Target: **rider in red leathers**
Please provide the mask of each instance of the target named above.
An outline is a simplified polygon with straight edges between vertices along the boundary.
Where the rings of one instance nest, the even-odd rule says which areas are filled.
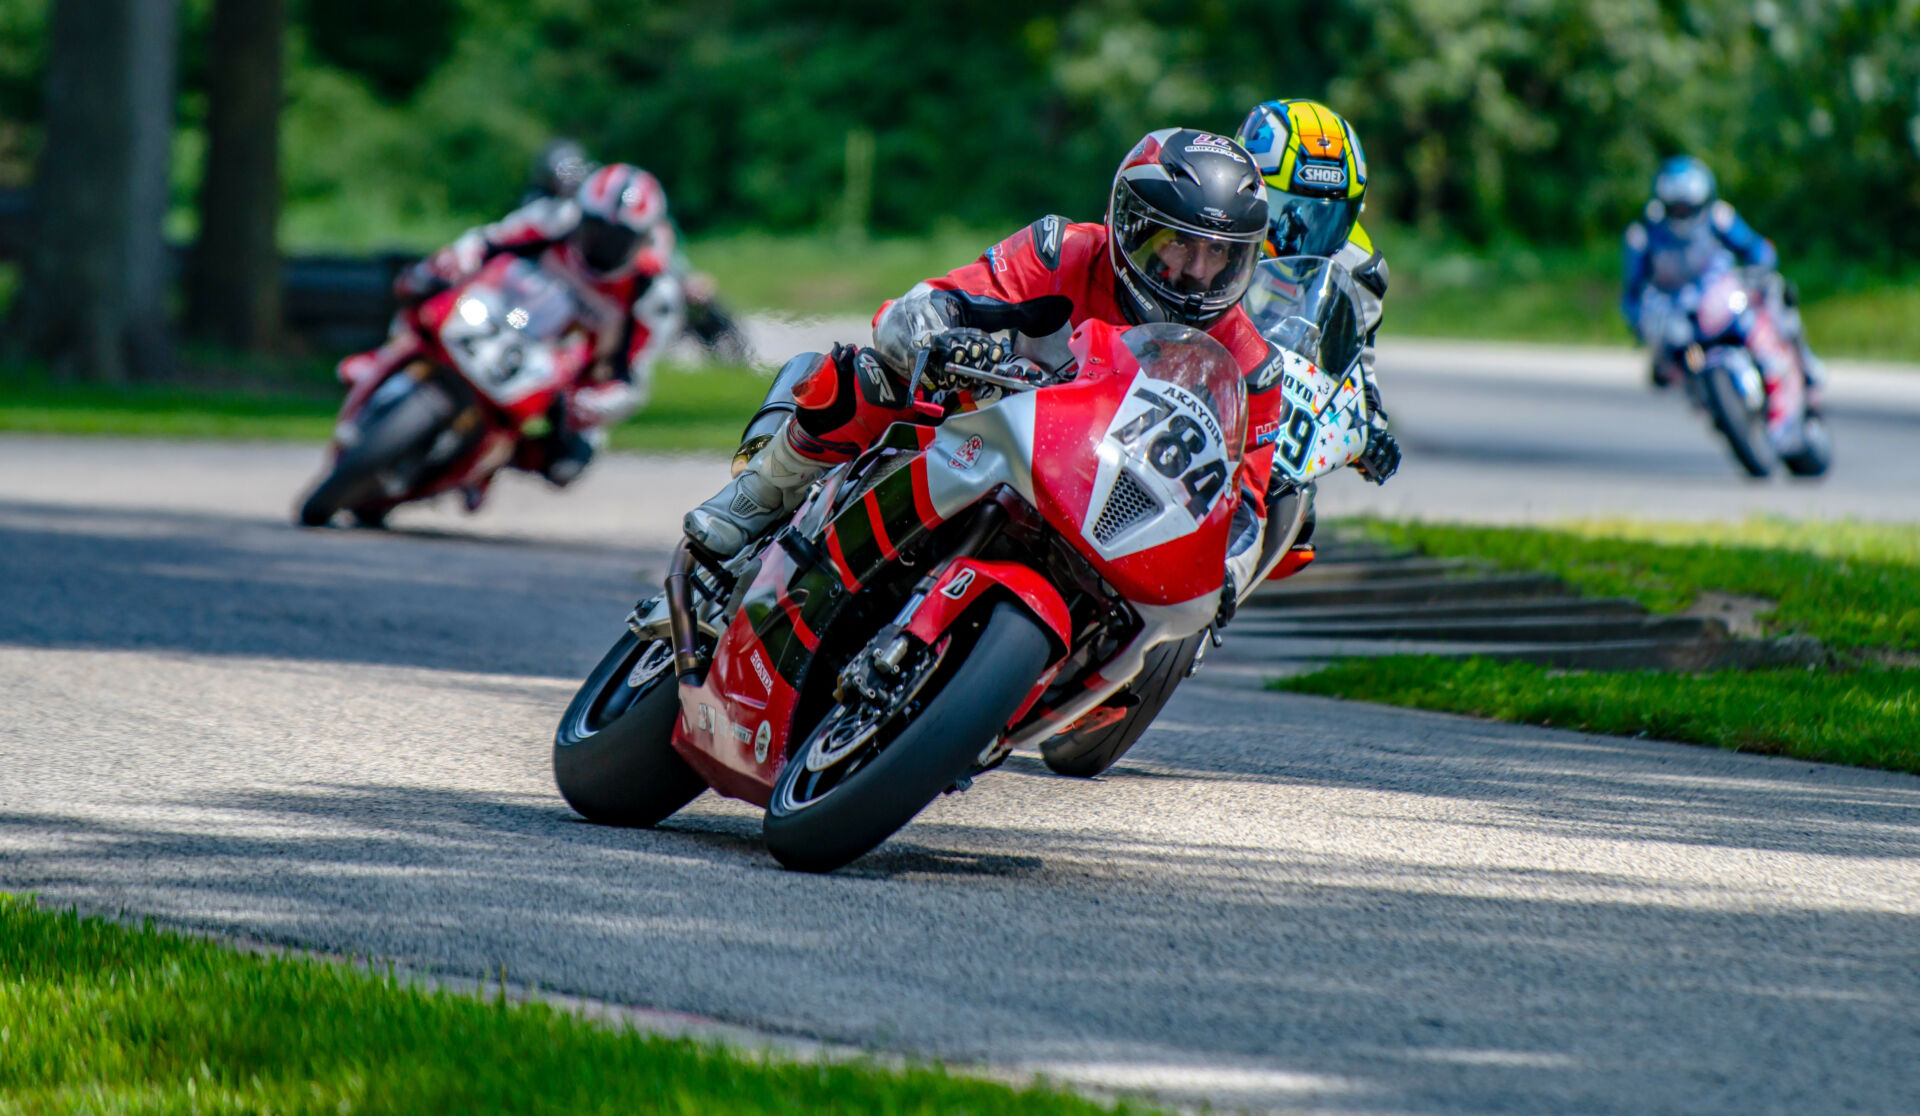
[[[607,425],[620,421],[647,402],[654,360],[679,333],[685,315],[682,289],[668,266],[675,247],[664,191],[653,175],[627,164],[611,164],[593,171],[570,198],[539,197],[499,221],[470,231],[401,275],[395,291],[404,302],[417,302],[474,276],[494,255],[511,253],[534,260],[545,270],[568,281],[582,309],[582,326],[594,341],[596,359],[590,373],[549,412],[550,432],[522,442],[513,463],[563,486],[577,477],[592,457]],[[420,344],[411,334],[394,339],[378,353],[381,364],[408,358],[395,350]]]
[[[832,357],[808,353],[791,361],[776,382],[792,391],[791,416],[720,493],[687,515],[684,529],[695,544],[713,556],[730,557],[795,507],[811,481],[831,465],[851,459],[895,421],[922,421],[910,407],[906,383],[918,352],[928,349],[933,369],[946,362],[982,368],[1019,354],[1052,369],[1071,362],[1067,341],[1074,327],[1092,318],[1121,326],[1168,321],[1203,329],[1227,348],[1246,377],[1250,411],[1242,474],[1243,492],[1222,602],[1224,620],[1257,565],[1280,402],[1281,358],[1237,305],[1250,282],[1268,220],[1262,180],[1251,158],[1232,138],[1188,129],[1162,129],[1143,138],[1122,162],[1114,179],[1106,225],[1046,217],[997,244],[972,264],[918,284],[875,315],[873,348],[838,347]],[[1012,344],[994,335],[1022,319],[1037,320],[1047,308],[1069,311],[1065,324],[1039,338],[1018,334]]]

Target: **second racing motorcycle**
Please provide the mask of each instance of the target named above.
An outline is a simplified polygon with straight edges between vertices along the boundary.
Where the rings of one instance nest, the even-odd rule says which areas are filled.
[[[531,260],[501,254],[470,279],[405,311],[409,327],[381,350],[348,358],[340,367],[349,390],[336,424],[326,473],[305,498],[297,516],[302,524],[321,527],[343,511],[365,526],[377,526],[396,505],[464,489],[471,509],[497,471],[510,463],[522,436],[551,409],[590,367],[594,356],[591,338],[580,325],[582,311],[572,287]]]
[[[1263,550],[1254,584],[1293,576],[1314,560],[1310,536],[1314,493],[1318,479],[1355,461],[1367,447],[1371,419],[1360,360],[1363,341],[1352,278],[1344,266],[1326,258],[1302,256],[1264,260],[1242,305],[1263,335],[1279,350],[1285,363],[1281,386],[1283,408],[1277,433]],[[1215,633],[1210,630],[1152,650],[1137,677],[1078,724],[1040,744],[1048,768],[1062,774],[1089,777],[1104,773],[1142,737],[1183,680],[1198,672]]]
[[[993,401],[957,415],[914,395],[931,425],[897,423],[861,457],[826,474],[785,526],[729,562],[713,562],[683,542],[671,561],[663,595],[637,605],[622,636],[579,689],[557,730],[553,758],[558,787],[573,809],[594,822],[647,826],[665,819],[708,788],[764,806],[765,843],[780,862],[795,870],[830,871],[876,847],[944,792],[963,790],[1019,747],[1037,745],[1079,724],[1140,674],[1153,650],[1203,634],[1218,609],[1247,417],[1244,385],[1232,355],[1206,333],[1166,323],[1121,330],[1091,321],[1072,333],[1070,369],[1057,375],[1020,359],[988,369],[949,367],[943,373]],[[1064,313],[1019,327],[1037,337],[1060,328]]]

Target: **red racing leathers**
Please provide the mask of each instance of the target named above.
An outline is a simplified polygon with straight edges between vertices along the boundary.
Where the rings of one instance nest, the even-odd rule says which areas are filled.
[[[1130,324],[1117,301],[1106,226],[1048,216],[994,246],[978,260],[916,286],[906,294],[883,305],[874,320],[874,345],[879,361],[823,361],[796,388],[797,410],[788,434],[802,456],[827,464],[850,459],[896,421],[918,421],[904,394],[915,351],[941,330],[985,324],[968,320],[970,305],[987,308],[1061,295],[1072,303],[1070,322],[1051,337],[1017,339],[1015,351],[1053,369],[1071,360],[1066,343],[1074,327],[1092,318],[1122,326]],[[1237,305],[1206,329],[1231,352],[1246,378],[1250,412],[1243,463],[1243,505],[1253,515],[1249,530],[1263,520],[1282,402],[1279,387],[1282,359]],[[1258,532],[1236,530],[1234,553],[1240,555],[1258,541]],[[1241,589],[1250,574],[1233,563]],[[956,292],[969,298],[946,299],[935,292]]]

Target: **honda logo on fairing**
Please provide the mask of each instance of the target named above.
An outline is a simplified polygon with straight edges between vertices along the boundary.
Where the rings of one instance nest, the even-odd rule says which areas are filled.
[[[1348,180],[1345,167],[1304,164],[1297,169],[1296,177],[1300,182],[1330,186],[1344,186]]]

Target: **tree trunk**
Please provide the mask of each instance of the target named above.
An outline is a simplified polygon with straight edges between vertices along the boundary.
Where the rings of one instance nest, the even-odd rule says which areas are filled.
[[[280,328],[281,304],[276,229],[279,206],[278,141],[286,18],[286,0],[218,0],[213,14],[208,73],[208,155],[199,198],[199,239],[193,255],[188,294],[188,325],[192,333],[233,347],[257,351],[272,347]]]
[[[57,0],[53,9],[45,110],[45,144],[35,183],[37,226],[8,332],[31,354],[52,360],[57,375],[111,382],[166,375],[173,358],[166,315],[167,255],[161,229],[168,202],[177,23],[177,0]]]

